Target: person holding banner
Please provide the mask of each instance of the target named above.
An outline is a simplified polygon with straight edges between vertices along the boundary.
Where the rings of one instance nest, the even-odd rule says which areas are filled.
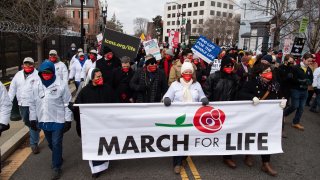
[[[104,57],[96,61],[96,68],[100,69],[101,72],[103,77],[103,82],[111,86],[112,85],[113,75],[113,71],[118,68],[121,67],[121,63],[119,59],[118,58],[114,56],[113,52],[108,47],[104,47]]]
[[[30,119],[30,124],[31,128],[36,132],[39,128],[43,130],[49,147],[52,152],[52,179],[59,179],[62,173],[61,168],[63,161],[62,156],[63,134],[71,129],[72,113],[68,106],[71,100],[71,95],[70,90],[67,83],[64,82],[56,76],[55,72],[55,68],[53,63],[49,61],[44,61],[40,66],[38,75],[40,76],[40,80],[35,82],[32,90],[33,97],[29,107],[30,113],[29,117]]]
[[[253,78],[249,81],[243,85],[239,93],[239,99],[244,100],[252,100],[254,105],[255,105],[259,104],[260,100],[265,100],[280,99],[282,98],[280,94],[280,85],[273,76],[270,65],[267,65],[262,63],[254,67],[253,74]],[[271,155],[261,155],[262,161],[262,165],[261,170],[272,176],[276,176],[277,172],[271,167],[270,160]],[[282,99],[280,106],[283,110],[285,108],[287,100],[286,99]],[[249,161],[245,161],[247,166],[251,167],[253,164],[251,160]],[[247,155],[248,158],[251,159],[251,156]]]
[[[220,70],[215,72],[212,74],[210,74],[204,86],[204,91],[206,95],[209,99],[211,101],[232,101],[236,100],[236,93],[238,92],[239,86],[239,77],[234,72],[234,63],[233,58],[227,55],[225,55],[222,60]],[[223,160],[226,165],[231,168],[236,168],[236,164],[233,159],[231,155],[225,155],[224,157],[223,155]]]
[[[135,92],[135,96],[136,100],[134,100],[138,103],[147,103],[160,102],[163,96],[167,90],[168,86],[166,78],[164,72],[158,68],[156,59],[151,55],[147,55],[145,58],[145,64],[143,68],[137,70],[134,75],[130,82],[130,86]]]
[[[173,102],[201,102],[204,106],[209,104],[209,102],[203,91],[201,86],[199,82],[194,78],[193,77],[194,70],[193,65],[189,62],[184,62],[181,67],[181,78],[176,81],[173,82],[166,93],[163,98],[164,104],[166,106],[170,106],[172,101]],[[179,174],[181,170],[182,162],[184,160],[186,160],[187,156],[174,156],[173,159],[174,173]]]
[[[133,91],[130,87],[130,82],[134,74],[134,73],[131,67],[130,68],[130,63],[131,59],[129,57],[125,56],[121,58],[121,63],[122,67],[115,70],[114,73],[113,78],[114,76],[113,82],[112,84],[115,91],[116,97],[119,98],[121,104],[122,103],[132,103],[134,102],[133,97]]]

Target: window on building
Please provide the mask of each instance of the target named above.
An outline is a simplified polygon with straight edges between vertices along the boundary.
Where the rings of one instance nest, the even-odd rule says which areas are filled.
[[[227,13],[225,12],[223,12],[223,17],[227,17]]]
[[[197,11],[193,11],[193,16],[197,16],[198,11],[197,13]]]
[[[214,16],[215,15],[215,11],[213,10],[211,10],[210,13],[210,15]]]
[[[79,9],[78,13],[80,19],[81,17],[81,11]]]
[[[196,28],[192,28],[192,33],[196,33]]]
[[[193,22],[193,24],[197,24],[197,19],[194,19]]]
[[[167,18],[171,18],[171,14],[167,14]]]
[[[176,10],[176,5],[174,5],[173,7],[172,5],[172,10]]]
[[[177,25],[180,25],[180,20],[177,20]]]
[[[220,17],[221,16],[221,12],[219,11],[217,11],[216,16]]]
[[[198,2],[194,2],[194,7],[198,7]]]
[[[203,19],[199,19],[199,24],[203,24],[204,19],[203,21]]]
[[[172,16],[172,18],[175,18],[175,13],[173,13]]]
[[[215,1],[211,1],[211,6],[215,6]]]
[[[178,9],[181,9],[181,5],[178,5]]]
[[[68,0],[67,3],[67,5],[72,5],[72,0]]]
[[[200,1],[200,6],[204,6],[205,2],[206,1]]]
[[[191,8],[192,7],[192,3],[188,3],[188,8]]]
[[[221,7],[221,2],[217,2],[217,7]]]
[[[233,5],[229,4],[229,9],[233,9]]]
[[[168,6],[168,11],[172,10],[171,9],[171,6]]]
[[[231,13],[230,12],[228,17],[231,18],[233,17],[233,14]]]
[[[199,34],[202,34],[203,32],[203,28],[199,28],[198,31]]]
[[[75,18],[74,14],[76,13],[72,10],[67,10],[66,12],[66,16],[69,18]]]
[[[224,3],[223,6],[223,8],[227,9],[228,8],[228,4]]]
[[[186,4],[183,4],[183,8],[186,8]]]
[[[199,15],[204,15],[204,10],[200,10],[199,13]]]
[[[89,11],[84,11],[83,18],[85,19],[89,19]]]
[[[188,11],[188,16],[191,16],[192,14],[191,10],[189,13]]]
[[[84,26],[83,26],[85,30],[86,33],[89,33],[90,28],[89,30],[89,24],[84,24]]]
[[[167,21],[167,25],[170,26],[170,21]]]
[[[171,25],[175,25],[175,21],[170,22],[173,24]]]
[[[171,32],[170,31],[170,29],[167,29],[167,33]]]

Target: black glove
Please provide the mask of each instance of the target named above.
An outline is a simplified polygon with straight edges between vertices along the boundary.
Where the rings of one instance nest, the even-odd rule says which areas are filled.
[[[74,111],[74,105],[73,107],[74,103],[73,102],[69,102],[68,107],[73,113]]]
[[[85,81],[84,80],[84,78],[81,78],[81,82]]]
[[[70,121],[67,121],[64,123],[64,127],[63,131],[64,133],[70,130],[71,126],[71,122]]]
[[[206,98],[202,98],[201,101],[203,106],[205,106],[209,104],[209,102],[208,98],[204,97]]]
[[[293,74],[292,73],[288,73],[287,77],[290,79],[294,78],[293,77]]]
[[[164,105],[166,106],[170,106],[171,104],[171,99],[169,97],[165,97],[164,100]]]
[[[8,124],[9,125],[5,125],[1,123],[0,124],[0,137],[2,132],[7,130],[10,129],[10,125]]]
[[[37,125],[37,121],[35,120],[30,120],[30,128],[35,131],[37,131],[38,130]]]

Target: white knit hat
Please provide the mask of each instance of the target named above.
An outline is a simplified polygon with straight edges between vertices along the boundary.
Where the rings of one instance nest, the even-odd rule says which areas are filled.
[[[189,70],[191,70],[193,74],[194,70],[193,65],[189,62],[184,62],[181,67],[181,75],[184,71]]]

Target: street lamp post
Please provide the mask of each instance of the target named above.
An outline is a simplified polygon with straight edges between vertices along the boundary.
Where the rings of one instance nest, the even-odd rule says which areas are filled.
[[[81,4],[81,11],[80,16],[81,22],[80,26],[81,40],[81,44],[80,46],[83,50],[84,48],[84,38],[85,34],[83,22],[83,8],[84,8],[83,6],[84,0],[80,0]]]
[[[180,34],[181,38],[180,36],[181,42],[182,44],[183,33],[182,35],[183,31],[183,20],[184,14],[183,9],[183,5],[175,2],[169,2],[168,4],[172,3],[178,5],[178,7],[180,6],[181,8],[181,21],[180,25],[181,25],[180,31],[181,35]],[[176,8],[178,9],[180,8],[178,8]]]

